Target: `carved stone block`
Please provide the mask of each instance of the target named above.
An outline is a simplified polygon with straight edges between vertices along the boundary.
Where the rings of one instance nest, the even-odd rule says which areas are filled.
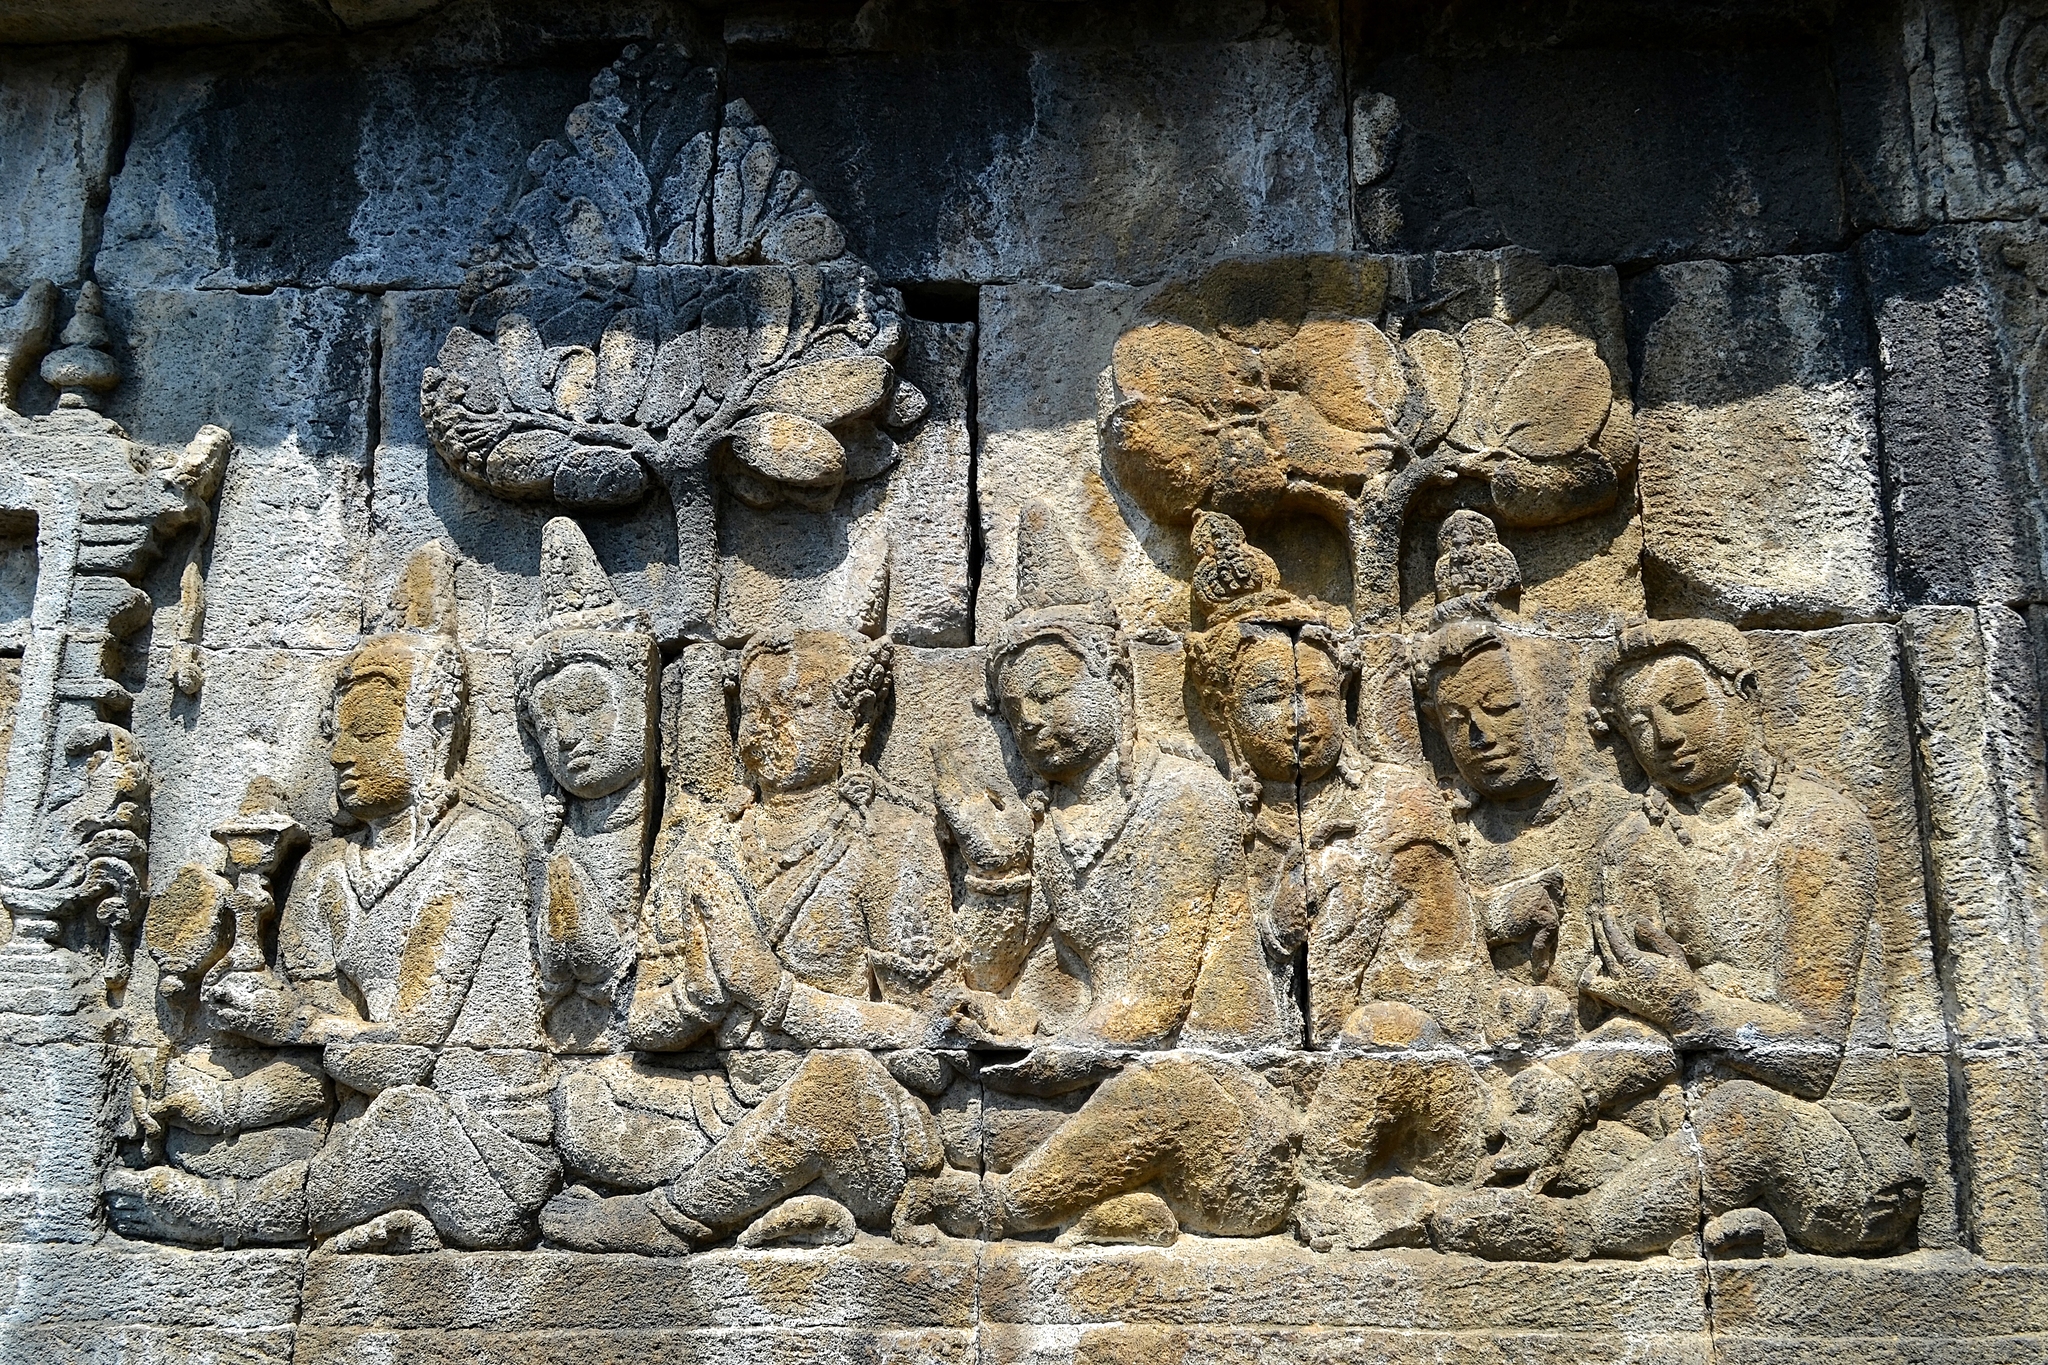
[[[149,49],[1,55],[0,165],[22,148],[24,200],[0,234],[0,1023],[0,1356],[22,1359],[1143,1361],[2001,1359],[2027,1354],[2046,1304],[2048,579],[2041,453],[2045,249],[2021,142],[2036,5],[1541,0],[1517,6],[721,6],[338,0],[318,14],[127,15]]]
[[[114,153],[115,129],[126,61],[116,49],[11,53],[0,76],[7,90],[4,110],[0,110],[0,166],[20,191],[0,226],[0,282],[11,295],[39,277],[69,283],[83,279],[93,247],[97,208],[105,202]]]
[[[492,213],[517,187],[526,153],[554,134],[587,87],[588,74],[544,66],[496,72],[404,51],[337,63],[314,55],[177,66],[139,74],[133,86],[134,128],[123,175],[110,202],[97,270],[103,282],[133,288],[344,284],[356,288],[450,287],[462,279],[462,256]],[[286,138],[278,101],[294,101],[320,133]]]
[[[1890,491],[1897,586],[1905,602],[1939,604],[2031,600],[2042,595],[2041,511],[2028,486],[2020,415],[2003,364],[1999,304],[1990,281],[2005,268],[1995,243],[1969,227],[1945,227],[1916,238],[1879,233],[1866,237],[1858,255],[1873,299],[1882,367],[1879,414]]]
[[[1343,250],[1351,244],[1344,184],[1330,169],[1342,162],[1341,91],[1333,51],[1286,34],[1250,33],[1226,43],[1158,46],[1155,61],[1088,35],[1037,57],[993,45],[968,57],[918,49],[925,36],[906,24],[901,50],[773,63],[734,62],[731,88],[776,131],[791,162],[843,216],[851,249],[892,280],[1049,279],[1065,285],[1153,279],[1218,254]],[[1134,157],[1152,168],[1142,175],[1095,175],[1088,167],[1131,164]],[[1196,145],[1230,149],[1201,168],[1184,158]],[[907,215],[894,207],[913,199],[923,207]]]
[[[1753,32],[1654,54],[1587,40],[1588,17],[1577,19],[1578,37],[1562,39],[1569,56],[1535,54],[1576,27],[1570,6],[1540,6],[1508,24],[1499,18],[1445,23],[1422,50],[1385,41],[1400,31],[1392,24],[1362,23],[1355,61],[1354,145],[1372,148],[1362,164],[1356,162],[1361,245],[1380,250],[1421,251],[1522,244],[1549,256],[1585,261],[1766,255],[1832,242],[1844,225],[1839,150],[1829,131],[1825,48],[1796,25],[1758,20]],[[1689,5],[1683,12],[1638,8],[1625,23],[1671,28],[1694,23],[1710,31],[1720,15],[1737,31],[1757,7],[1722,12]],[[1526,174],[1537,164],[1584,166],[1597,190]],[[1670,144],[1644,145],[1622,131],[1633,127],[1666,129]]]
[[[1700,263],[1661,267],[1631,282],[1631,325],[1642,345],[1638,419],[1643,435],[1642,490],[1649,596],[1661,614],[1715,614],[1748,625],[1807,625],[1881,615],[1890,602],[1879,475],[1875,368],[1865,333],[1862,296],[1851,264],[1844,258],[1786,258],[1735,265]]]

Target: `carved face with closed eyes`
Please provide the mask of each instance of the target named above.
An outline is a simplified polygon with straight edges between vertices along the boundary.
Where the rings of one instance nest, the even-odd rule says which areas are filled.
[[[554,780],[577,799],[594,799],[616,792],[644,771],[647,723],[644,687],[618,670],[588,659],[578,659],[535,682],[528,708],[543,757]]]
[[[998,677],[998,701],[1024,760],[1036,774],[1052,782],[1070,782],[1115,750],[1121,721],[1121,701],[1114,683],[1091,670],[1084,659],[1063,644],[1047,639],[1022,649],[1001,667]]]
[[[1754,704],[1726,683],[1690,651],[1675,650],[1623,665],[1612,686],[1629,743],[1650,779],[1670,790],[1689,795],[1735,779],[1755,734]]]
[[[765,793],[807,792],[839,778],[856,718],[840,692],[855,663],[851,642],[833,632],[805,632],[783,647],[752,652],[745,660],[740,679],[740,721],[737,744],[742,761]]]
[[[1553,783],[1532,709],[1505,644],[1494,644],[1443,667],[1433,679],[1433,711],[1458,772],[1475,791],[1488,799],[1511,800],[1533,795]]]
[[[1274,782],[1317,781],[1334,769],[1342,753],[1345,722],[1341,670],[1325,650],[1298,644],[1282,629],[1258,629],[1238,647],[1232,666],[1224,716],[1243,758],[1263,780]]]

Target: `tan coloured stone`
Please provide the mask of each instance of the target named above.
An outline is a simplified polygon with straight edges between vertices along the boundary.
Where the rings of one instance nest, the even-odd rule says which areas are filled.
[[[1645,542],[1653,605],[1663,615],[1716,615],[1744,625],[1809,625],[1880,616],[1890,605],[1880,491],[1874,368],[1863,329],[1860,289],[1845,258],[1785,258],[1737,265],[1708,262],[1662,267],[1630,285],[1644,348],[1639,390]]]
[[[1858,802],[1876,832],[1880,870],[1877,912],[1861,972],[1847,1060],[1836,1088],[1853,1096],[1866,1084],[1881,1090],[1903,1082],[1923,1134],[1947,1129],[1953,1104],[1945,1061],[1948,1038],[1933,950],[1911,757],[1912,739],[1897,632],[1886,626],[1853,626],[1814,632],[1750,632],[1771,744],[1784,756]],[[1943,1143],[1921,1143],[1928,1179],[1918,1237],[1921,1247],[1947,1246],[1958,1233],[1951,1155]]]
[[[1979,226],[1863,240],[1861,290],[1832,257],[1615,268],[1551,265],[1522,250],[1195,260],[1218,226],[1105,248],[1091,213],[1004,259],[1081,252],[987,289],[928,281],[879,191],[835,217],[817,187],[853,185],[787,96],[890,76],[918,94],[971,46],[975,71],[1031,68],[1030,132],[996,159],[1040,165],[1105,34],[1153,21],[1042,8],[830,19],[735,9],[717,66],[689,17],[582,82],[580,36],[649,21],[606,6],[560,30],[490,5],[296,55],[151,52],[98,288],[27,287],[1,321],[0,724],[8,739],[0,956],[0,1239],[103,1239],[78,1261],[19,1271],[0,1353],[70,1357],[1127,1360],[1985,1358],[2027,1353],[2041,1230],[2040,707],[2028,483],[2038,234]],[[131,1275],[163,1312],[75,1290],[136,1238],[292,1276],[288,1314],[240,1313],[205,1261]],[[1388,100],[1360,99],[1353,160],[1368,215],[1415,210],[1432,133]],[[335,66],[334,132],[274,156],[255,129],[311,62]],[[1554,60],[1548,39],[1493,51],[1454,15],[1428,41],[1490,70]],[[1232,62],[1329,17],[1235,7]],[[300,156],[342,158],[300,216],[268,201]],[[1127,207],[1167,183],[1135,153],[1088,181]],[[1376,15],[1341,38],[1386,78],[1406,21]],[[1067,288],[1081,259],[1166,263],[1171,279]],[[889,97],[899,151],[946,170],[960,147],[912,138],[922,104]],[[1755,21],[1659,15],[1719,53]],[[393,172],[433,88],[441,152]],[[969,136],[1014,89],[940,98]],[[1385,222],[1388,240],[1497,241],[1484,232]],[[404,18],[405,1],[337,6],[323,26]],[[1999,603],[1886,612],[2000,581]],[[1844,1300],[1837,1324],[1799,1316],[1806,1288]],[[474,255],[442,248],[497,204]],[[219,520],[218,552],[172,537]],[[878,126],[859,100],[832,134]]]
[[[1917,739],[1926,815],[1930,902],[1942,938],[1951,1034],[1961,1049],[1966,1137],[1957,1156],[1964,1179],[1965,1219],[1975,1245],[1993,1259],[2023,1259],[2038,1253],[2044,1231],[2040,1148],[2015,1134],[2028,1132],[2042,1102],[2033,1070],[2041,1029],[2037,992],[2041,870],[2041,738],[2037,675],[2024,620],[2007,608],[1918,608],[1905,619],[1905,659],[1914,690]]]
[[[1084,561],[1132,622],[1185,620],[1176,586],[1193,568],[1179,535],[1198,505],[1269,524],[1251,528],[1291,586],[1383,620],[1414,599],[1414,561],[1403,557],[1401,530],[1411,504],[1424,513],[1442,497],[1472,497],[1514,527],[1570,526],[1562,545],[1541,549],[1556,536],[1523,535],[1540,589],[1531,600],[1563,625],[1595,629],[1640,608],[1639,531],[1617,494],[1636,457],[1613,275],[1554,270],[1508,255],[1383,260],[1326,258],[1231,264],[1152,291],[993,289],[987,306],[983,421],[988,453],[979,479],[992,574],[984,575],[983,619],[1006,605],[1001,570],[1013,553],[1004,522],[1030,497],[1047,497]],[[1419,331],[1395,346],[1369,319],[1391,299],[1417,298],[1443,286],[1460,301],[1445,331]],[[1348,314],[1343,323],[1304,318]]]

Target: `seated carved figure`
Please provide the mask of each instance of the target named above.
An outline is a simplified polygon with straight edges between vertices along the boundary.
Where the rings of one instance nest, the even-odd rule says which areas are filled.
[[[1549,643],[1521,634],[1480,611],[1456,610],[1412,648],[1411,667],[1419,708],[1440,734],[1458,777],[1457,844],[1464,871],[1476,886],[1494,888],[1480,901],[1495,968],[1514,982],[1547,985],[1575,997],[1577,976],[1594,951],[1589,911],[1595,872],[1591,851],[1630,807],[1629,793],[1610,782],[1574,780],[1561,754],[1564,727],[1583,723],[1577,707],[1567,704],[1543,675],[1537,652]],[[1472,607],[1475,599],[1461,596],[1445,605]]]
[[[1155,1050],[1179,1045],[1242,1048],[1287,1042],[1274,981],[1259,947],[1244,888],[1240,814],[1228,788],[1209,766],[1166,753],[1136,737],[1129,660],[1113,607],[1083,586],[1078,562],[1043,508],[1033,504],[1020,516],[1018,610],[986,654],[989,688],[1026,764],[1046,788],[1029,799],[970,790],[947,762],[940,762],[939,806],[970,868],[962,920],[967,983],[1029,1002],[1061,1045]]]
[[[1438,1215],[1438,1232],[1448,1247],[1496,1256],[1640,1255],[1704,1226],[1708,1249],[1732,1255],[1794,1245],[1824,1253],[1873,1252],[1897,1245],[1913,1228],[1924,1180],[1905,1103],[1880,1109],[1828,1096],[1839,1065],[1876,896],[1877,856],[1871,825],[1854,803],[1811,776],[1793,772],[1764,742],[1754,667],[1740,633],[1714,621],[1651,622],[1626,632],[1607,684],[1612,710],[1652,785],[1642,813],[1617,828],[1602,847],[1596,932],[1600,957],[1581,990],[1663,1033],[1702,1078],[1689,1127],[1650,1146],[1592,1193],[1571,1200],[1545,1196],[1534,1178],[1519,1188],[1476,1193]],[[1548,1135],[1531,1140],[1559,1146],[1609,1097],[1596,1070],[1572,1076],[1577,1096],[1549,1108]]]
[[[623,980],[633,964],[631,942],[641,897],[658,665],[658,648],[643,622],[622,608],[580,529],[569,518],[554,518],[543,530],[541,577],[549,627],[518,659],[520,713],[539,750],[551,788],[539,838],[543,867],[537,891],[544,931],[537,936],[550,1040],[564,1051],[604,1051],[616,1047]]]
[[[716,1239],[815,1181],[859,1223],[909,1234],[910,1193],[940,1164],[938,1129],[926,1108],[876,1055],[932,1093],[946,1085],[945,1063],[926,1048],[943,1038],[960,997],[947,875],[930,819],[903,803],[864,762],[890,681],[890,644],[822,630],[751,643],[740,657],[738,751],[752,781],[726,819],[680,827],[659,860],[641,926],[639,971],[626,1029],[631,1046],[648,1053],[675,1052],[707,1039],[727,1048],[725,1071],[676,1072],[621,1056],[574,1072],[561,1088],[559,1141],[571,1170],[588,1181],[635,1192],[607,1197],[575,1188],[549,1204],[542,1223],[550,1239],[572,1247],[668,1254]]]
[[[1031,507],[1019,524],[1019,610],[987,655],[990,686],[1025,762],[1048,790],[1031,801],[971,789],[954,766],[941,762],[938,801],[969,868],[962,916],[967,982],[1030,1004],[1052,1037],[993,1041],[1031,1048],[1024,1059],[983,1067],[984,1083],[1012,1093],[1055,1097],[1111,1075],[1055,1133],[1007,1172],[990,1172],[985,1185],[958,1171],[947,1175],[948,1227],[999,1232],[1060,1227],[1109,1200],[1156,1186],[1182,1226],[1242,1236],[1270,1231],[1284,1218],[1291,1185],[1293,1121],[1269,1087],[1247,1068],[1215,1058],[1131,1056],[1174,1047],[1241,1049],[1285,1043],[1279,991],[1260,944],[1245,892],[1241,814],[1216,771],[1135,740],[1128,657],[1112,609],[1082,588],[1077,562],[1041,508]]]
[[[1504,1020],[1563,1012],[1563,997],[1542,987],[1502,986],[1489,956],[1485,901],[1472,896],[1457,865],[1450,815],[1434,785],[1403,765],[1368,759],[1347,732],[1345,697],[1348,670],[1328,609],[1280,590],[1277,569],[1228,519],[1198,513],[1195,535],[1203,554],[1193,585],[1209,627],[1189,640],[1190,661],[1204,705],[1252,812],[1246,839],[1251,894],[1269,957],[1290,978],[1297,953],[1305,970],[1309,1041],[1344,1053],[1369,1048],[1374,1056],[1339,1056],[1323,1067],[1303,1128],[1301,1174],[1308,1187],[1296,1224],[1317,1245],[1375,1239],[1354,1209],[1381,1196],[1378,1181],[1399,1176],[1403,1198],[1428,1198],[1413,1183],[1459,1184],[1471,1178],[1484,1151],[1487,1102],[1469,1052],[1498,1040]],[[1554,908],[1540,883],[1509,905],[1524,917],[1508,931],[1526,936],[1554,925]]]
[[[531,1238],[531,1218],[558,1181],[559,1167],[550,1149],[553,1064],[539,1047],[540,1002],[532,951],[523,846],[511,822],[454,779],[466,738],[468,700],[463,657],[451,638],[434,630],[452,609],[445,557],[432,545],[408,569],[400,601],[404,628],[372,639],[349,656],[336,683],[331,717],[337,805],[363,832],[318,843],[305,855],[280,916],[276,967],[228,972],[205,987],[205,1001],[222,1030],[268,1046],[321,1048],[322,1065],[342,1093],[333,1126],[297,1181],[273,1180],[265,1232],[282,1241],[287,1227],[356,1250],[446,1243],[477,1248],[518,1246]],[[162,1167],[133,1195],[153,1213],[192,1225],[225,1219],[241,1191]]]
[[[1492,929],[1459,874],[1449,813],[1433,785],[1409,767],[1367,759],[1347,733],[1344,692],[1347,668],[1327,609],[1279,589],[1277,569],[1227,518],[1198,513],[1196,537],[1206,550],[1194,584],[1211,624],[1188,642],[1191,663],[1206,710],[1252,810],[1247,842],[1251,892],[1266,950],[1286,981],[1297,949],[1305,950],[1310,1042],[1323,1045],[1344,1038],[1399,1047],[1428,1034],[1465,1047],[1483,1046],[1498,1030],[1498,985],[1487,949],[1489,938],[1525,937],[1554,923],[1554,910],[1540,887],[1504,907]]]
[[[308,1158],[324,1138],[333,1096],[316,1049],[253,1047],[218,1028],[201,998],[202,988],[232,970],[261,965],[260,928],[274,906],[269,878],[281,856],[297,849],[304,833],[283,810],[282,794],[268,778],[252,782],[238,815],[212,832],[229,853],[226,877],[208,859],[187,863],[151,901],[145,923],[145,946],[157,970],[154,1021],[168,1045],[158,1062],[137,1074],[132,1103],[138,1140],[125,1156],[142,1170],[116,1170],[108,1180],[108,1222],[124,1235],[217,1245],[301,1240],[306,1235],[303,1208],[297,1197]],[[177,1204],[160,1197],[174,1188],[194,1197],[196,1216],[188,1223]],[[173,1174],[151,1175],[150,1167],[174,1168]],[[187,1182],[177,1174],[220,1179]]]

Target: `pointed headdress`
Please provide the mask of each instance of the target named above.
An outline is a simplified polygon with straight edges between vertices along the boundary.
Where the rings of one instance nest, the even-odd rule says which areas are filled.
[[[408,725],[432,725],[446,733],[443,776],[452,778],[466,748],[468,700],[466,666],[456,639],[455,559],[446,543],[437,540],[421,545],[407,561],[380,622],[380,632],[364,642],[348,657],[337,678],[334,700],[355,685],[379,680],[401,693]]]
[[[1010,659],[1037,641],[1057,642],[1074,654],[1098,677],[1128,677],[1128,659],[1119,617],[1107,595],[1095,585],[1044,501],[1034,499],[1019,510],[1016,539],[1016,598],[1011,613],[990,644],[986,662],[990,696],[997,695],[1000,671]]]
[[[554,517],[543,527],[540,566],[540,584],[547,629],[518,652],[516,668],[522,713],[528,712],[536,684],[576,662],[585,662],[631,675],[652,696],[658,674],[658,647],[643,615],[623,607],[580,526],[570,517]]]

